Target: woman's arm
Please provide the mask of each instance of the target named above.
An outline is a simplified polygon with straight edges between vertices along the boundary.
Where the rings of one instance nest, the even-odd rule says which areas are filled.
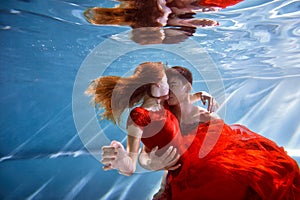
[[[130,176],[135,172],[139,148],[141,139],[142,131],[139,127],[133,125],[129,125],[127,131],[128,132],[127,139],[127,150],[125,150],[123,146],[120,142],[114,141],[111,142],[110,146],[103,146],[102,149],[102,158],[101,163],[105,164],[104,165],[103,169],[106,170],[117,169],[122,174],[128,176]]]
[[[139,149],[140,147],[141,138],[142,134],[142,130],[137,126],[132,124],[133,125],[129,125],[127,129],[127,157],[128,155],[127,162],[124,163],[124,165],[126,165],[125,171],[124,171],[121,169],[119,169],[119,172],[124,175],[130,176],[135,172],[136,168],[137,161]]]

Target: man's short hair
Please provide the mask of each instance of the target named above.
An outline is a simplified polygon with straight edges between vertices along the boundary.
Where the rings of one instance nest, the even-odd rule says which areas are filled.
[[[169,67],[166,71],[166,74],[168,78],[173,77],[171,78],[175,77],[179,79],[177,80],[181,80],[183,84],[187,83],[188,82],[192,85],[193,80],[192,73],[188,69],[181,66],[175,66],[170,68]]]

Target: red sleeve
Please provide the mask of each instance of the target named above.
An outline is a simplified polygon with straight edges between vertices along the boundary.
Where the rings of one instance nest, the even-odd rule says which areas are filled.
[[[143,108],[137,107],[138,108],[134,108],[130,113],[130,117],[129,121],[131,121],[135,123],[137,125],[143,127],[147,126],[151,121],[151,119],[149,115],[149,111]]]

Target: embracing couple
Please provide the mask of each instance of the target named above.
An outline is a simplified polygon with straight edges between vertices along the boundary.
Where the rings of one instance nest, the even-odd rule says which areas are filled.
[[[167,175],[163,178],[161,191],[153,198],[158,199],[229,199],[233,200],[252,199],[300,199],[300,174],[298,164],[272,141],[240,125],[228,125],[213,112],[215,105],[211,96],[204,92],[190,94],[192,87],[192,73],[187,69],[179,66],[166,69],[161,62],[147,62],[138,65],[132,76],[127,77],[109,76],[100,77],[92,82],[85,93],[93,96],[94,103],[104,109],[103,117],[115,123],[119,123],[121,114],[128,108],[132,108],[127,123],[127,146],[126,151],[119,142],[113,141],[110,146],[103,146],[102,161],[105,170],[116,169],[121,173],[128,176],[134,173],[138,160],[142,167],[152,170],[168,170]],[[208,109],[206,109],[193,105],[196,100],[208,101]],[[139,157],[140,143],[143,142],[143,149]]]

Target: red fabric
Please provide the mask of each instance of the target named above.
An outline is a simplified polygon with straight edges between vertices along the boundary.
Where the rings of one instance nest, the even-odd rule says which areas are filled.
[[[136,108],[130,112],[130,117],[135,124],[142,127],[147,126],[150,122],[151,124],[151,120],[149,115],[149,111],[145,109],[137,107],[138,108]]]
[[[158,150],[157,152],[159,156],[164,152],[171,146],[180,146],[181,139],[181,134],[180,134],[178,122],[174,115],[168,110],[164,109],[156,112],[150,112],[142,108],[136,108],[131,111],[130,115],[131,119],[130,118],[129,123],[135,122],[134,123],[139,126],[143,129],[143,133],[141,141],[142,141],[146,148],[146,150],[150,151],[158,145]],[[144,117],[144,119],[140,119],[140,117]],[[146,123],[150,121],[152,123]]]
[[[169,171],[167,182],[167,186],[163,195],[167,199],[187,199],[191,200],[196,199],[221,199],[240,200],[249,199],[253,200],[257,199],[270,200],[296,200],[300,199],[300,174],[298,165],[292,158],[288,156],[284,150],[268,139],[253,132],[241,125],[227,125],[221,120],[216,120],[200,125],[188,134],[181,136],[177,120],[171,112],[167,110],[156,112],[149,112],[147,116],[151,118],[151,123],[143,127],[143,136],[142,141],[149,151],[157,145],[162,152],[171,144],[177,147],[182,155],[180,159],[181,167],[175,171]],[[132,112],[146,112],[136,110]],[[139,121],[140,119],[133,119],[133,121]]]
[[[188,199],[241,199],[286,200],[295,200],[300,199],[300,175],[299,168],[296,162],[286,154],[284,150],[268,139],[261,136],[240,125],[235,125],[229,126],[225,124],[220,119],[209,123],[203,124],[198,126],[197,134],[187,152],[181,157],[183,165],[178,172],[171,172],[168,179],[171,189],[172,199],[181,199],[188,196]]]
[[[244,0],[201,0],[197,3],[201,6],[208,7],[216,7],[225,8],[229,6],[232,6]]]

